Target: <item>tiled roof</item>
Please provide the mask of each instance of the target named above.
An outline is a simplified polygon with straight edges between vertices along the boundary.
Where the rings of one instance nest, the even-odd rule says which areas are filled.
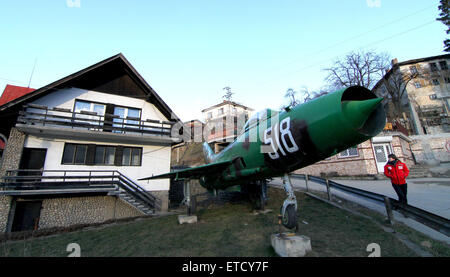
[[[0,98],[0,106],[1,106],[7,103],[27,94],[35,90],[35,89],[32,88],[17,86],[7,84]]]

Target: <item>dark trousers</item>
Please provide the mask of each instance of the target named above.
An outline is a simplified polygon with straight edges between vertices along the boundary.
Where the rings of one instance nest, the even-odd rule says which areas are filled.
[[[407,185],[406,183],[402,185],[400,185],[392,184],[393,187],[398,196],[399,200],[399,202],[404,203],[402,204],[407,204]]]

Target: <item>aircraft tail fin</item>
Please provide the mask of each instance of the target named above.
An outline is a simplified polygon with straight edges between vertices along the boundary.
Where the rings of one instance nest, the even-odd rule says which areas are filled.
[[[204,142],[203,145],[203,152],[205,160],[206,163],[208,164],[212,162],[215,158],[216,155],[207,142]]]

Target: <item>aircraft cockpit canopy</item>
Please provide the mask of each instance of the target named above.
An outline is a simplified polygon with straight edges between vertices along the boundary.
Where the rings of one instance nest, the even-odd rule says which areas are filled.
[[[268,108],[254,114],[246,123],[244,126],[243,130],[246,131],[255,126],[256,126],[262,122],[265,121],[278,114],[279,112],[275,110],[269,109]]]

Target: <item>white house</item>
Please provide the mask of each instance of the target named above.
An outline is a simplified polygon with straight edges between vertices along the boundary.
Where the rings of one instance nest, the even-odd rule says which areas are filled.
[[[58,227],[104,221],[119,217],[137,216],[167,209],[170,180],[137,181],[141,178],[170,171],[171,146],[181,140],[177,135],[172,134],[172,126],[179,120],[167,105],[122,55],[118,54],[0,106],[0,115],[8,119],[0,131],[7,139],[0,174],[2,178],[0,197],[0,205],[4,205],[6,209],[0,208],[0,231],[38,229],[44,227]]]

